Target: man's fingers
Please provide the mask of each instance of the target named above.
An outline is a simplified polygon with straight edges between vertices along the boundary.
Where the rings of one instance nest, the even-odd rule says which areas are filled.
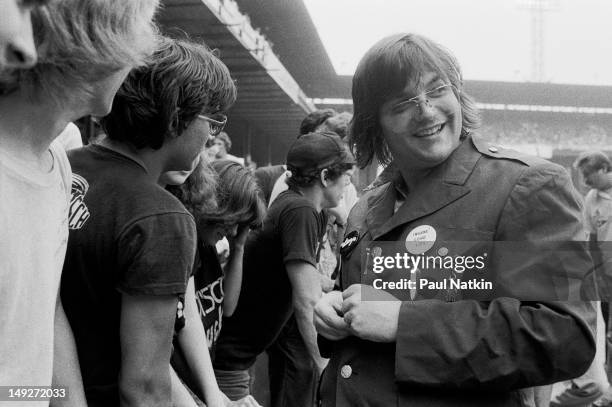
[[[336,311],[332,309],[333,313],[327,312],[329,313],[319,314],[318,316],[326,325],[331,327],[335,329],[346,329],[347,327],[346,323],[343,318],[338,315]]]
[[[348,298],[361,293],[361,284],[353,284],[343,291],[342,294],[343,299],[345,300]]]
[[[352,295],[354,296],[349,297],[343,301],[341,308],[341,314],[344,315],[353,309],[361,303],[361,300],[359,296],[355,295]]]

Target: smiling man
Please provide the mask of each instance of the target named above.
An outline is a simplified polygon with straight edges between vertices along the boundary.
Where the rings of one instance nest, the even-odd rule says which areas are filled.
[[[593,335],[595,313],[591,302],[550,302],[551,290],[557,289],[555,277],[565,272],[576,276],[581,282],[593,265],[584,244],[579,199],[565,170],[549,162],[488,144],[474,132],[480,121],[475,104],[463,89],[459,65],[447,50],[423,36],[400,34],[383,39],[369,50],[358,65],[353,81],[354,117],[350,134],[359,167],[365,167],[375,157],[387,168],[353,208],[348,221],[339,280],[342,290],[326,294],[315,308],[315,323],[320,334],[330,341],[321,349],[332,358],[321,379],[322,406],[513,406],[534,405],[537,396],[532,387],[575,377],[587,370],[595,350]],[[376,242],[375,251],[386,242],[400,242],[409,252],[419,242],[426,255],[447,253],[455,242],[477,242],[488,248],[487,268],[496,293],[485,301],[469,300],[461,290],[411,291],[409,299],[401,299],[363,282],[369,245]],[[536,254],[544,247],[556,249],[556,242],[570,246],[571,267],[560,262],[558,250],[544,251],[537,257],[509,255],[502,242],[519,242]],[[461,279],[460,275],[450,272],[446,278]],[[521,300],[528,294],[530,301]]]

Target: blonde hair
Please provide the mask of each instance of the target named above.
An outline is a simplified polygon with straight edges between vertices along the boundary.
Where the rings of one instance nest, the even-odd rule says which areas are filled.
[[[160,0],[57,0],[32,10],[32,23],[39,59],[37,65],[31,69],[14,71],[13,89],[1,88],[0,93],[6,93],[17,87],[27,87],[33,96],[44,95],[59,99],[68,92],[88,91],[90,83],[106,77],[123,68],[142,66],[156,47],[158,29],[152,21]]]

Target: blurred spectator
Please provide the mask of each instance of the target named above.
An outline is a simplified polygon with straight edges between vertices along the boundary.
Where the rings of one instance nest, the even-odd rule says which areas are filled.
[[[226,132],[221,132],[216,138],[215,143],[218,149],[216,156],[217,159],[227,159],[238,163],[244,166],[245,162],[244,163],[244,158],[237,157],[228,153],[230,152],[232,146],[232,143],[230,138]]]
[[[257,168],[254,172],[254,175],[257,180],[259,186],[265,203],[267,208],[269,206],[271,194],[275,184],[278,179],[284,174],[286,170],[286,166],[282,165],[276,165],[274,166],[269,166]]]
[[[606,351],[606,328],[602,314],[602,306],[609,313],[609,299],[611,295],[612,281],[612,269],[609,264],[612,260],[609,241],[612,241],[612,170],[612,164],[607,156],[600,152],[587,152],[580,155],[574,163],[574,168],[580,172],[581,180],[591,189],[585,197],[585,225],[588,233],[594,259],[596,264],[595,275],[600,296],[606,302],[598,304],[597,311],[596,354],[594,359],[586,373],[564,384],[556,384],[551,407],[567,407],[581,405],[592,405],[598,407],[612,407],[612,393],[605,369]],[[608,332],[610,326],[608,321]]]
[[[1,1],[2,52],[13,52],[7,59],[13,69],[4,70],[0,78],[0,197],[0,228],[3,232],[0,238],[0,276],[2,280],[0,322],[0,385],[25,385],[67,387],[70,395],[65,404],[80,406],[86,405],[73,336],[58,294],[68,235],[71,171],[64,149],[56,139],[69,123],[89,114],[103,116],[109,112],[116,91],[131,68],[140,64],[152,50],[155,42],[155,28],[151,21],[157,5],[156,0],[124,1],[99,1],[64,0],[52,1],[31,10],[32,23],[39,64],[32,67],[34,57],[29,30],[31,5],[46,3],[42,1]],[[12,24],[26,24],[21,26],[10,34]]]
[[[312,112],[307,115],[302,121],[300,126],[299,133],[301,135],[307,134],[313,132],[320,126],[329,118],[338,114],[335,110],[330,108],[331,109],[319,109]]]

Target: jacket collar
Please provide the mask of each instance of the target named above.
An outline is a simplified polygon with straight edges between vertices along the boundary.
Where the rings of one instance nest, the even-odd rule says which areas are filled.
[[[374,240],[378,238],[399,226],[428,215],[446,206],[470,192],[470,188],[465,185],[481,155],[479,151],[488,144],[478,137],[468,136],[451,155],[448,159],[433,170],[427,177],[426,182],[422,182],[415,190],[409,191],[406,201],[394,215],[393,211],[398,192],[398,186],[402,185],[403,181],[398,169],[392,164],[385,169],[374,185],[380,187],[368,199],[368,209],[366,217],[366,223]]]

